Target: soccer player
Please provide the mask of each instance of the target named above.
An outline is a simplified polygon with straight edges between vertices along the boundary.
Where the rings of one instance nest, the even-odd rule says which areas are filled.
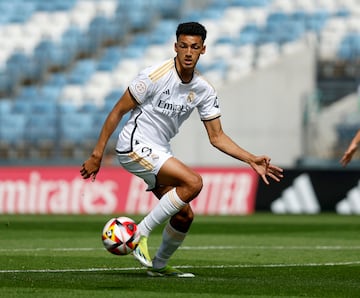
[[[176,135],[180,126],[196,108],[207,132],[211,144],[221,151],[238,160],[246,163],[252,167],[265,183],[269,184],[267,176],[278,182],[283,176],[281,168],[271,164],[268,155],[256,156],[240,147],[222,130],[218,97],[214,89],[195,69],[200,56],[205,53],[206,47],[204,43],[207,32],[203,25],[196,22],[179,23],[176,32],[176,41],[174,45],[176,57],[145,69],[135,78],[115,105],[105,121],[92,154],[83,164],[80,171],[83,178],[95,178],[99,170],[107,141],[125,114],[131,110],[131,116],[120,133],[116,147],[117,156],[120,163],[126,170],[142,178],[148,184],[148,191],[152,191],[160,201],[143,219],[138,225],[142,237],[133,255],[143,266],[148,267],[147,272],[149,276],[164,276],[193,277],[193,273],[184,273],[168,265],[169,259],[182,243],[191,225],[194,215],[189,203],[199,194],[203,185],[201,176],[192,169],[173,156],[169,143],[170,139]],[[162,235],[162,242],[153,259],[150,257],[147,246],[147,239],[154,228],[168,220]]]
[[[342,157],[340,162],[344,167],[351,161],[353,156],[357,150],[358,146],[360,142],[360,130],[357,131],[357,132],[350,143],[347,149]]]

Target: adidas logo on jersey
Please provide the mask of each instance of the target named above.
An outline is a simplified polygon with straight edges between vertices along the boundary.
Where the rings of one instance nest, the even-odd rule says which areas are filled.
[[[273,213],[282,214],[290,213],[291,214],[315,214],[320,212],[320,206],[319,204],[308,174],[302,174],[293,180],[292,185],[283,191],[281,197],[272,202],[271,206],[271,210]]]
[[[347,192],[346,197],[337,203],[335,208],[337,213],[342,214],[360,214],[360,182],[359,180],[358,184]]]
[[[163,90],[162,94],[170,95],[170,90],[168,89],[164,91]]]

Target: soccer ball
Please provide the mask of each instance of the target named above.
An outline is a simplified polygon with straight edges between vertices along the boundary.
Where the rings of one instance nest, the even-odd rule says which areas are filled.
[[[105,247],[110,253],[117,255],[126,255],[130,253],[134,250],[138,243],[140,239],[140,234],[137,226],[135,222],[130,218],[122,216],[122,217],[113,218],[108,221],[105,225],[103,229],[102,236],[102,240]]]

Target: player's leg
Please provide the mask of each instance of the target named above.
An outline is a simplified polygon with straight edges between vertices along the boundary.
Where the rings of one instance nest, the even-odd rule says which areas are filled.
[[[152,261],[148,251],[147,240],[149,234],[147,235],[142,232],[144,223],[152,221],[152,217],[148,218],[152,214],[152,210],[139,224],[139,229],[142,234],[138,245],[133,253],[134,257],[143,265],[147,267],[153,267],[155,270],[162,269],[167,266],[168,261],[173,254],[181,245],[185,238],[193,220],[193,213],[189,203],[171,217],[171,218],[165,227],[162,234],[162,242],[157,252],[153,261]],[[175,271],[171,268],[167,268],[172,270],[170,275],[179,274],[183,274],[179,271]],[[158,214],[154,212],[154,218]],[[156,224],[156,220],[153,225],[154,227]],[[188,276],[180,276],[183,277],[190,277]],[[159,203],[164,199],[162,198]]]
[[[189,203],[184,207],[179,212],[172,216],[170,220],[164,228],[162,235],[162,242],[152,262],[152,268],[147,271],[148,275],[153,276],[166,276],[189,277],[194,277],[193,273],[185,273],[168,265],[168,261],[175,252],[182,244],[192,223],[194,215]],[[160,199],[174,187],[170,186],[158,186],[153,191],[156,197]]]
[[[148,267],[153,267],[148,251],[147,244],[147,238],[155,227],[169,219],[171,217],[172,228],[169,227],[164,233],[171,232],[172,229],[176,237],[180,237],[181,242],[172,242],[170,250],[176,250],[181,244],[183,239],[192,222],[193,214],[191,209],[188,204],[191,200],[195,198],[201,190],[202,186],[202,180],[200,176],[191,169],[178,160],[173,157],[169,157],[162,165],[156,177],[156,185],[153,191],[160,200],[158,204],[148,213],[138,225],[141,235],[140,243],[133,253],[134,257],[142,264]],[[167,243],[164,244],[167,251]],[[172,255],[173,251],[169,256]]]
[[[187,205],[170,219],[170,220],[164,228],[162,235],[162,242],[156,253],[154,258],[152,262],[152,268],[148,270],[148,275],[153,276],[169,276],[186,277],[194,277],[193,273],[184,273],[179,270],[175,269],[168,265],[169,260],[175,252],[182,244],[185,238],[193,220],[193,213],[190,205]]]
[[[183,204],[183,207],[180,211],[170,204],[168,198],[174,197],[174,187],[170,186],[164,186],[160,187],[157,187],[152,191],[159,200],[159,203],[138,225],[141,235],[140,241],[133,253],[134,257],[143,265],[147,267],[159,268],[165,268],[167,261],[173,253],[181,244],[186,234],[175,229],[179,227],[181,231],[189,229],[192,219],[190,220],[188,214],[189,205],[179,200],[178,204]],[[168,223],[163,232],[163,236],[162,243],[158,251],[160,259],[157,259],[157,263],[155,267],[148,252],[147,239],[153,229],[167,219],[170,212],[174,211],[178,212],[171,217],[175,228],[171,227],[170,223]]]
[[[202,179],[198,174],[168,153],[158,151],[140,144],[131,153],[127,154],[118,153],[118,158],[122,166],[130,172],[142,178],[149,186],[148,190],[155,190],[156,188],[163,187],[163,191],[160,201],[144,218],[138,225],[141,236],[139,244],[132,254],[143,266],[152,267],[152,262],[148,252],[147,243],[147,238],[155,227],[164,222],[184,208],[191,200],[195,198],[202,188]],[[180,219],[178,219],[176,224],[180,225]]]
[[[142,235],[148,237],[151,232],[155,227],[164,222],[171,217],[187,206],[189,202],[195,198],[201,190],[202,186],[202,179],[198,174],[178,160],[171,156],[163,165],[160,169],[156,177],[156,186],[154,190],[155,193],[156,188],[163,187],[164,190],[169,190],[163,194],[159,190],[156,194],[160,201],[144,218],[138,225]],[[181,222],[180,214],[179,217],[172,220],[179,226]],[[184,209],[188,211],[192,209]]]
[[[176,194],[180,197],[182,201],[188,203],[194,199],[200,192],[203,185],[201,176],[192,169],[177,159],[173,157],[171,157],[163,164],[156,176],[156,186],[165,186],[176,187]]]

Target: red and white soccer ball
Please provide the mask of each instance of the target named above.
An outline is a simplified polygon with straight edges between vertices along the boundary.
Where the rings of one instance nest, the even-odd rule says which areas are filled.
[[[105,247],[110,253],[117,255],[126,255],[130,253],[134,250],[138,243],[140,239],[140,234],[137,225],[134,220],[130,218],[122,216],[122,217],[113,218],[108,221],[105,225],[103,229],[102,236],[102,240]]]

